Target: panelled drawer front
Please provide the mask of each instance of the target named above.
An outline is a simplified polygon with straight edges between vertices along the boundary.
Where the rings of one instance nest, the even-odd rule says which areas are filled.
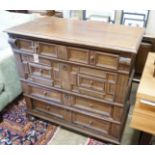
[[[51,60],[42,58],[40,57],[38,57],[38,61],[39,59],[38,64],[43,65],[52,66],[52,64]],[[34,57],[32,56],[24,55],[24,53],[21,57],[22,61],[31,62],[31,63],[35,63]]]
[[[66,118],[66,114],[67,116],[66,110],[63,109],[59,107],[48,104],[47,103],[36,100],[32,100],[32,106],[34,110],[40,111],[48,114],[56,118],[63,119],[65,120]]]
[[[100,91],[104,92],[105,90],[105,80],[103,79],[94,77],[94,78],[90,76],[79,74],[78,75],[78,85],[81,87],[83,87],[98,91]]]
[[[78,48],[73,48],[69,47],[67,48],[68,54],[68,60],[70,61],[82,63],[87,64],[89,63],[89,50],[80,49]]]
[[[117,74],[115,73],[106,72],[102,70],[90,69],[84,67],[80,67],[78,77],[78,82],[79,92],[83,94],[99,98],[104,99],[109,101],[113,101],[115,96],[115,92],[117,80]]]
[[[53,101],[58,103],[62,103],[62,93],[52,90],[50,91],[40,88],[32,86],[28,86],[28,90],[29,92],[28,93],[33,96],[41,97],[41,98]]]
[[[123,115],[123,111],[124,111],[122,107],[117,107],[119,106],[112,105],[105,103],[96,101],[89,99],[87,99],[79,97],[75,97],[72,103],[72,106],[81,110],[88,111],[86,112],[91,112],[104,117],[111,118],[113,120],[120,122],[122,119]]]
[[[33,53],[34,51],[34,42],[30,40],[24,39],[17,39],[17,48],[21,50],[22,50]]]
[[[53,86],[53,66],[57,64],[55,63],[50,60],[42,58],[39,57],[39,62],[37,63],[34,62],[34,60],[33,56],[29,56],[29,55],[22,54],[21,57],[21,59],[23,67],[24,74],[26,75],[25,78],[26,79],[32,80],[33,82],[49,86]]]
[[[102,52],[96,52],[95,55],[95,65],[101,67],[113,69],[117,70],[118,69],[119,57],[118,55],[113,54],[109,54]]]
[[[33,63],[29,63],[29,68],[31,76],[37,76],[48,79],[52,79],[52,67],[45,66],[38,64]]]
[[[91,129],[105,133],[108,133],[110,127],[110,123],[103,120],[100,120],[92,117],[77,113],[72,113],[72,122],[75,124],[85,127],[89,129]]]
[[[113,106],[108,104],[105,104],[101,102],[95,101],[92,100],[79,97],[75,97],[75,100],[72,106],[80,109],[88,111],[102,115],[108,117],[112,117],[111,114],[112,114]]]
[[[41,55],[55,57],[57,57],[57,45],[53,44],[49,43],[51,44],[47,43],[40,42],[36,43],[38,44],[38,48],[37,53]]]

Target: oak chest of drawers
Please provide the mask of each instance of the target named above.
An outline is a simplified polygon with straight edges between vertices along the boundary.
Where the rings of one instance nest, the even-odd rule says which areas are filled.
[[[28,110],[28,114],[41,118],[85,134],[110,142],[118,144],[120,142],[128,110],[127,100],[129,93],[134,72],[134,60],[142,38],[143,33],[143,29],[126,27],[125,26],[113,25],[101,22],[81,21],[63,19],[59,19],[54,17],[46,17],[6,30],[10,37],[9,41],[13,49],[17,61],[17,65],[21,80],[24,94],[27,104]]]

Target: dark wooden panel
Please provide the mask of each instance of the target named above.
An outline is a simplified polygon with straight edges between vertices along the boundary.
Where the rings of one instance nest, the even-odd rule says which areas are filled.
[[[148,53],[152,51],[152,45],[153,44],[149,43],[142,42],[137,54],[135,64],[135,72],[136,74],[140,74],[141,75],[143,71],[144,66],[148,55]]]

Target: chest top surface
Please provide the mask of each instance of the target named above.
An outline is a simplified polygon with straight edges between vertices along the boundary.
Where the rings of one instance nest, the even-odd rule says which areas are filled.
[[[60,42],[77,44],[80,45],[96,47],[114,50],[124,51],[134,53],[136,54],[143,36],[144,30],[145,29],[139,28],[135,28],[121,25],[105,23],[104,22],[88,21],[72,20],[68,19],[64,19],[53,17],[43,17],[45,18],[40,18],[30,22],[11,28],[6,30],[6,32],[10,34],[21,35],[38,38],[52,40]]]

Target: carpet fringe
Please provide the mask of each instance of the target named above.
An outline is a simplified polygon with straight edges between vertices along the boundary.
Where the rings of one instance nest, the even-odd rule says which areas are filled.
[[[60,127],[57,127],[57,128],[52,137],[50,141],[49,139],[49,143],[48,141],[47,145],[51,145],[51,144],[53,140],[56,136],[60,129]]]
[[[90,140],[90,138],[87,138],[87,139],[84,145],[88,145],[88,144]]]

